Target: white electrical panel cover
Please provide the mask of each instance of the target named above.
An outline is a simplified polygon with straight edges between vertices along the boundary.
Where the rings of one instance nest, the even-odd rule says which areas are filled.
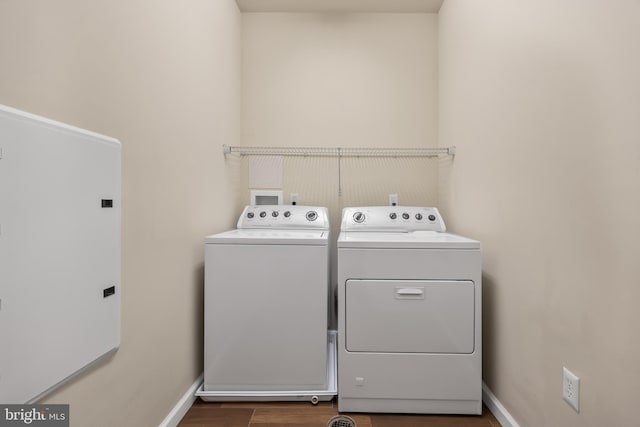
[[[0,403],[30,403],[36,401],[74,375],[116,351],[120,342],[120,261],[121,147],[117,140],[0,105]]]

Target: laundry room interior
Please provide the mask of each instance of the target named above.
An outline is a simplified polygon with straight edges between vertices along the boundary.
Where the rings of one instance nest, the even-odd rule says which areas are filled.
[[[282,204],[325,207],[329,215],[330,288],[338,286],[337,245],[344,208],[390,205],[390,195],[397,195],[398,207],[434,207],[441,213],[447,231],[480,242],[482,265],[481,324],[482,400],[502,426],[637,426],[640,336],[635,327],[636,301],[640,301],[640,228],[633,225],[640,207],[640,0],[192,0],[188,2],[3,0],[0,5],[0,104],[118,140],[121,145],[121,198],[120,342],[115,352],[43,397],[39,404],[69,404],[71,426],[176,426],[197,398],[193,392],[203,381],[204,351],[205,237],[235,229],[253,190],[282,191]],[[563,367],[579,377],[579,409],[574,409],[563,397]],[[1,322],[12,301],[2,295],[7,281],[0,290],[0,340],[21,334],[23,325]],[[2,218],[12,207],[0,200],[0,253],[9,254],[10,227]],[[0,140],[0,171],[11,159],[10,141]],[[0,195],[20,187],[20,178],[0,181]],[[335,299],[329,298],[329,327],[338,330]],[[0,392],[5,374],[0,365]]]

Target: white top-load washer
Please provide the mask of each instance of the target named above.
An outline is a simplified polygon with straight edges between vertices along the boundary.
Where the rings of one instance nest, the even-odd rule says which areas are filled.
[[[345,208],[338,243],[338,396],[339,410],[345,412],[445,413],[458,414],[482,414],[481,326],[481,253],[478,241],[448,233],[437,208],[394,206]]]
[[[329,225],[327,208],[321,207],[271,205],[246,206],[238,221],[237,229],[210,236],[205,241],[204,340],[204,383],[197,395],[207,401],[252,400],[331,400],[336,393],[335,332],[328,334],[329,250]]]

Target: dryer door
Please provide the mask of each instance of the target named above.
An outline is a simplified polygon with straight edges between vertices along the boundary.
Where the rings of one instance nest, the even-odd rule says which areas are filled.
[[[474,352],[474,307],[475,289],[474,282],[466,280],[457,281],[419,280],[369,280],[351,279],[346,281],[345,316],[345,326],[346,350],[351,352],[402,353],[427,353],[470,354]]]

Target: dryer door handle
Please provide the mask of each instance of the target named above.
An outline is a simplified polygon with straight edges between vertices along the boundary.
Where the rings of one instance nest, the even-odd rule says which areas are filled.
[[[424,291],[424,287],[396,287],[395,292],[395,299],[418,299],[423,300],[425,297]]]

